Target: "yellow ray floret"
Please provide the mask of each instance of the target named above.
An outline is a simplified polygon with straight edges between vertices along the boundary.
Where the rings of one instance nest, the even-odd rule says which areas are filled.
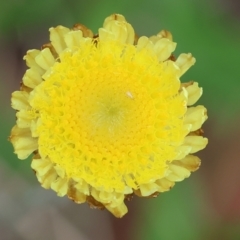
[[[189,107],[200,98],[202,91],[195,82],[181,83],[179,78],[196,62],[191,54],[182,54],[175,60],[172,54],[176,47],[171,34],[165,30],[149,38],[136,36],[133,28],[122,15],[114,14],[105,19],[103,26],[96,35],[82,24],[77,24],[71,29],[60,26],[50,29],[50,44],[45,44],[41,50],[29,50],[24,58],[29,68],[24,75],[21,90],[12,93],[12,107],[17,110],[17,124],[13,127],[10,139],[19,158],[24,159],[34,152],[31,166],[36,172],[36,176],[43,187],[53,189],[60,196],[66,195],[77,203],[88,202],[91,207],[106,208],[117,217],[121,217],[128,211],[124,201],[130,195],[135,194],[142,197],[151,196],[168,190],[177,182],[189,177],[190,173],[198,169],[201,160],[192,154],[206,147],[207,139],[202,137],[201,127],[207,118],[206,109],[202,106]]]

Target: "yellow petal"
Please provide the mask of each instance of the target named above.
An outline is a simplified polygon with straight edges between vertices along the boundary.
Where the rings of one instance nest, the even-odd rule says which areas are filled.
[[[78,190],[75,186],[75,181],[71,181],[70,179],[68,191],[67,193],[68,197],[78,204],[83,203],[86,201],[86,195]]]
[[[33,157],[35,158],[33,159],[31,165],[32,169],[36,171],[36,174],[42,177],[43,176],[46,174],[47,174],[47,172],[53,168],[53,165],[51,161],[47,158],[43,159],[45,158],[36,157],[38,158]]]
[[[83,35],[82,31],[78,30],[79,31],[72,31],[66,34],[64,38],[66,44],[68,48],[70,48],[72,50],[76,50],[76,48],[80,47],[81,43],[82,38],[83,40]]]
[[[164,192],[169,190],[173,187],[175,183],[174,182],[169,180],[165,178],[157,180],[156,181],[155,183],[158,185],[159,192]]]
[[[49,48],[47,48],[43,49],[36,57],[35,60],[38,65],[45,70],[47,70],[53,66],[55,62],[55,59],[52,54]]]
[[[147,183],[149,184],[144,184],[140,185],[139,189],[141,193],[141,197],[142,196],[144,197],[149,196],[157,191],[159,191],[159,186],[155,183]]]
[[[54,182],[57,178],[57,174],[54,168],[51,168],[45,175],[41,176],[37,174],[38,175],[36,175],[39,182],[40,182],[42,187],[48,189],[51,187],[52,182]]]
[[[89,197],[90,193],[89,184],[83,180],[81,179],[74,179],[74,181],[76,181],[75,187],[79,192],[85,194],[83,195],[88,195]]]
[[[194,57],[191,56],[193,55],[189,53],[187,54],[180,54],[180,55],[177,59],[175,63],[180,69],[179,77],[183,75],[196,61]]]
[[[17,124],[19,128],[30,128],[31,126],[32,120],[36,117],[33,111],[24,110],[20,110],[20,111],[16,113],[17,119]]]
[[[29,128],[20,128],[16,125],[17,126],[14,126],[11,132],[10,141],[12,142],[15,152],[18,156],[19,159],[25,159],[33,152],[38,149],[38,143],[37,139],[32,137],[31,134],[31,132]]]
[[[181,166],[175,165],[170,163],[169,166],[169,171],[170,171],[169,175],[166,176],[166,180],[167,179],[171,181],[178,182],[176,181],[181,181],[186,178],[190,176],[190,171],[187,169]]]
[[[163,61],[167,60],[175,49],[176,47],[176,43],[173,42],[166,38],[162,38],[154,44],[154,50],[159,60],[159,61]]]
[[[111,15],[106,18],[105,19],[103,25],[104,29],[109,23],[110,22],[112,22],[114,20],[122,22],[126,22],[126,20],[124,16],[120,14],[113,14]]]
[[[55,165],[54,168],[56,172],[60,178],[64,178],[66,175],[65,170],[61,167],[59,165]]]
[[[91,192],[91,195],[98,201],[104,204],[109,204],[111,203],[114,196],[115,195],[111,192],[110,194],[109,192],[96,190],[94,187]]]
[[[37,127],[41,121],[40,119],[35,119],[31,121],[30,129],[32,133],[32,137],[39,137],[39,132],[37,131]]]
[[[112,192],[113,196],[112,200],[110,204],[107,204],[114,208],[122,204],[123,202],[124,204],[124,195],[123,193],[119,193],[113,192],[113,194]]]
[[[178,160],[182,159],[190,153],[192,149],[192,147],[187,145],[182,145],[178,147],[177,150],[178,154],[175,159]]]
[[[189,155],[184,158],[180,160],[177,160],[170,163],[176,165],[183,167],[184,167],[190,171],[192,172],[196,171],[199,167],[201,163],[201,161],[197,156],[191,155]]]
[[[23,59],[26,61],[27,66],[35,71],[40,75],[44,74],[44,69],[39,66],[36,62],[35,58],[39,55],[41,51],[39,50],[34,49],[32,50],[27,51],[27,53],[24,57]]]
[[[194,84],[188,86],[187,88],[186,86],[186,89],[188,93],[188,103],[187,101],[188,106],[190,106],[194,104],[198,101],[201,96],[203,91],[202,88],[199,87],[197,82],[192,83]]]
[[[56,180],[51,183],[51,189],[55,191],[55,193],[56,191],[58,196],[62,197],[66,195],[68,190],[68,180],[69,179],[65,178],[58,177]]]
[[[55,28],[51,28],[49,29],[50,33],[50,39],[53,46],[58,54],[59,54],[67,47],[65,42],[64,39],[65,35],[69,32],[70,32],[70,29],[67,28],[62,26],[58,26]]]
[[[160,31],[157,35],[154,35],[148,38],[154,43],[154,44],[158,41],[163,38],[165,38],[171,41],[174,39],[172,39],[172,35],[169,31],[165,30]]]
[[[201,128],[202,124],[206,121],[207,117],[207,112],[206,107],[198,105],[200,106],[188,108],[186,114],[184,121],[184,124],[191,124],[191,131],[194,131],[200,128]]]
[[[28,101],[29,97],[29,93],[28,93],[24,91],[16,91],[12,93],[11,104],[13,109],[18,110],[26,110],[30,109],[30,106]]]
[[[192,148],[191,149],[190,153],[194,153],[199,151],[205,148],[208,142],[208,139],[201,136],[187,136],[184,141],[184,146],[188,146]]]
[[[110,206],[112,205],[107,205],[105,206],[108,211],[110,211],[115,217],[120,218],[124,216],[128,211],[128,210],[125,204],[123,203],[115,207]]]
[[[143,49],[147,50],[152,54],[154,54],[154,45],[152,41],[150,41],[148,37],[144,36],[143,36],[138,39],[137,46],[136,46],[138,50],[142,50]]]
[[[121,43],[133,44],[135,36],[134,30],[133,30],[132,26],[121,18],[121,16],[119,20],[112,19],[111,15],[110,18],[107,18],[104,23],[103,28],[100,28],[99,31],[99,39],[100,41],[104,41],[115,40],[120,42]]]
[[[37,71],[36,71],[32,68],[31,68],[27,70],[23,77],[23,81],[24,85],[28,87],[33,89],[34,88],[39,85],[42,81],[42,79],[41,74]]]
[[[158,37],[170,39],[168,40],[172,41],[173,39],[171,32],[170,32],[166,30],[161,30],[157,35]]]

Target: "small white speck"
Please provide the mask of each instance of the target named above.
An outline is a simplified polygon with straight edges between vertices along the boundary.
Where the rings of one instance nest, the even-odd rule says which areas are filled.
[[[132,99],[134,99],[134,98],[131,92],[129,90],[128,92],[127,90],[126,95]]]

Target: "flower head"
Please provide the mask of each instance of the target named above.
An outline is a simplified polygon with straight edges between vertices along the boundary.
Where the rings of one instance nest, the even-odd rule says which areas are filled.
[[[50,29],[50,43],[43,46],[41,50],[29,50],[24,58],[29,68],[24,75],[21,89],[12,94],[12,107],[17,110],[17,122],[12,130],[10,139],[19,158],[24,159],[33,153],[32,167],[35,171],[38,180],[44,188],[51,188],[60,196],[68,195],[68,197],[78,203],[88,202],[93,207],[106,208],[116,216],[121,218],[127,211],[124,200],[133,194],[143,197],[154,196],[171,188],[175,182],[180,181],[189,176],[191,172],[197,170],[200,164],[200,159],[192,154],[204,148],[208,140],[202,137],[201,125],[207,119],[206,110],[203,106],[190,107],[200,98],[202,91],[195,82],[181,83],[179,79],[196,61],[191,54],[182,54],[175,60],[172,54],[176,46],[169,32],[163,31],[152,37],[137,37],[132,27],[122,15],[114,14],[105,19],[103,26],[95,35],[83,25],[77,24],[71,29],[60,26]]]

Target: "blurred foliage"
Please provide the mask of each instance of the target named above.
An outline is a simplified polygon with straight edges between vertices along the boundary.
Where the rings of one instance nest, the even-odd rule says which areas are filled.
[[[227,132],[226,122],[234,122],[235,117],[239,117],[240,89],[240,69],[239,65],[240,45],[240,36],[239,25],[225,16],[228,16],[215,0],[210,3],[206,0],[200,1],[187,0],[183,1],[176,0],[120,1],[101,0],[81,1],[46,0],[40,1],[25,0],[19,1],[0,1],[0,33],[2,39],[10,39],[18,35],[24,35],[26,31],[39,28],[43,25],[50,26],[62,24],[70,27],[77,22],[81,22],[96,31],[102,24],[104,18],[112,13],[120,13],[126,16],[127,20],[133,25],[139,35],[154,35],[162,29],[167,29],[171,31],[177,44],[176,56],[183,52],[190,52],[197,58],[197,63],[182,79],[186,81],[194,79],[204,88],[204,94],[201,103],[207,106],[210,118],[215,125]],[[203,216],[199,212],[204,200],[195,197],[201,192],[200,186],[195,189],[188,181],[177,185],[174,189],[158,198],[143,204],[143,210],[135,227],[138,240],[151,239],[185,239],[209,239],[204,237],[208,228]],[[15,119],[13,111],[11,113],[0,105],[2,112],[7,111],[5,117],[1,115],[0,136],[1,149],[0,154],[13,168],[27,169],[20,171],[30,174],[29,161],[18,161],[16,157],[12,152],[12,146],[6,140]],[[236,227],[231,227],[231,239],[240,239],[240,234]],[[1,91],[4,91],[5,79],[1,82]],[[221,17],[224,12],[224,21]],[[194,180],[193,185],[198,183]],[[46,39],[48,33],[46,28]]]
[[[199,240],[206,239],[206,228],[210,221],[202,221],[207,217],[201,212],[204,207],[202,206],[203,198],[198,192],[199,188],[198,182],[194,176],[195,182],[192,178],[191,181],[186,180],[182,183],[176,185],[170,192],[161,194],[157,199],[150,199],[146,202],[142,203],[143,210],[141,214],[138,218],[138,230],[136,239],[142,240],[149,239],[186,240],[190,239]]]

